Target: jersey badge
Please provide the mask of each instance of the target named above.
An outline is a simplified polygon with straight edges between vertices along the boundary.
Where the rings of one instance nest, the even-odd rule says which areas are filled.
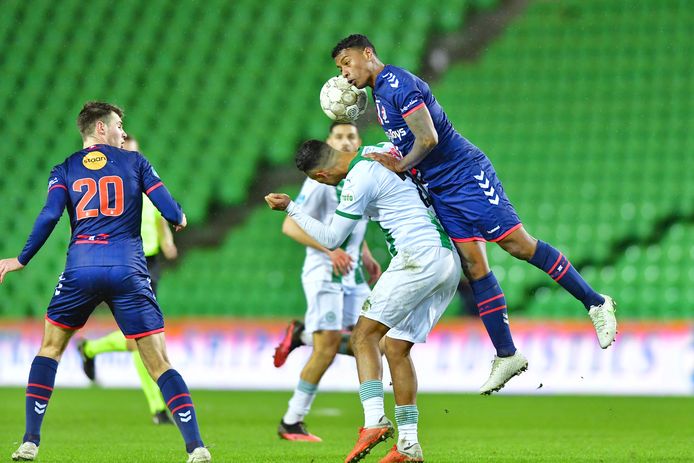
[[[93,170],[99,170],[103,168],[106,164],[108,160],[105,154],[98,151],[94,151],[88,153],[83,157],[82,162],[84,166],[88,169]]]

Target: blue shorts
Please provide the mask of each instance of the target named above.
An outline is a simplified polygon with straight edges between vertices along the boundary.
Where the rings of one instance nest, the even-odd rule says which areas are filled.
[[[107,302],[118,325],[126,338],[138,338],[164,331],[163,317],[151,287],[149,275],[127,266],[92,266],[66,269],[60,277],[47,311],[46,320],[55,325],[67,329],[78,329],[84,326],[96,306],[102,302]]]
[[[513,206],[506,196],[502,185],[490,161],[485,157],[459,171],[447,184],[429,188],[432,204],[442,225],[453,241],[457,242],[480,241],[499,241],[522,226],[521,222]]]

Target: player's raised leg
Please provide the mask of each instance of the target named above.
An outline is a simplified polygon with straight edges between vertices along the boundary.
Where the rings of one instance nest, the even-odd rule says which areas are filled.
[[[394,388],[395,404],[395,415],[398,432],[398,438],[397,443],[379,463],[412,462],[424,462],[422,451],[418,437],[418,418],[419,414],[416,403],[417,383],[416,372],[410,354],[413,343],[405,340],[395,339],[385,336],[385,353],[388,363]]]
[[[499,245],[513,256],[528,262],[547,273],[551,278],[582,303],[588,312],[595,328],[600,345],[603,349],[611,345],[615,338],[617,329],[617,324],[615,314],[615,304],[611,297],[599,294],[586,282],[564,254],[549,244],[535,239],[522,226],[520,228],[499,241]]]
[[[58,364],[63,353],[75,330],[54,325],[46,319],[44,329],[44,334],[40,350],[31,365],[26,392],[26,405],[25,409],[26,427],[22,445],[12,455],[12,459],[16,461],[33,461],[37,456],[40,443],[41,426],[47,410],[47,406],[53,391]]]
[[[488,264],[486,254],[486,242],[474,240],[472,241],[456,242],[456,246],[462,258],[462,264],[464,272],[470,282],[474,297],[478,307],[480,317],[497,352],[493,362],[489,378],[480,388],[480,393],[487,394],[500,390],[510,379],[526,370],[528,365],[527,359],[515,348],[510,329],[505,296]]]
[[[360,428],[358,440],[354,447],[345,459],[345,463],[351,463],[359,461],[365,457],[377,444],[386,440],[394,435],[394,429],[392,424],[385,415],[384,406],[384,393],[382,379],[382,363],[379,343],[389,329],[386,325],[362,316],[358,321],[352,333],[352,346],[355,355],[360,385],[359,394],[364,411],[364,426]]]
[[[137,338],[137,346],[144,364],[152,377],[157,383],[184,440],[189,457],[188,462],[206,462],[211,460],[210,454],[205,447],[200,434],[192,398],[185,382],[179,373],[171,367],[167,357],[164,334],[161,332]]]
[[[308,413],[315,397],[320,380],[333,361],[339,349],[342,336],[340,332],[335,330],[322,330],[313,332],[313,351],[300,376],[300,380],[289,403],[288,408],[278,428],[278,434],[282,439],[304,441],[319,442],[321,439],[307,431],[303,420]]]

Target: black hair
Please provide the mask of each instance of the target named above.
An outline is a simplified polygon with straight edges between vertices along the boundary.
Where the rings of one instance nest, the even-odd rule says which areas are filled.
[[[303,142],[295,154],[295,162],[298,169],[306,173],[313,170],[318,167],[331,152],[330,146],[326,143],[319,140],[314,139]]]
[[[374,55],[378,55],[375,48],[368,38],[368,37],[362,34],[353,34],[339,41],[332,51],[332,58],[334,59],[342,50],[350,48],[357,48],[362,50],[368,47],[372,49]]]
[[[329,132],[327,133],[332,133],[333,129],[338,126],[345,125],[349,125],[354,127],[357,128],[357,124],[351,121],[335,121],[333,122],[332,122],[329,128]]]

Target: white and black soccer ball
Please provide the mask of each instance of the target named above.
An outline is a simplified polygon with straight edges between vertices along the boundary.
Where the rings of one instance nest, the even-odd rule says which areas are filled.
[[[366,90],[357,88],[349,83],[342,75],[330,78],[322,87],[320,93],[320,101],[321,107],[324,112],[330,119],[341,122],[352,122],[358,119],[365,111],[367,107],[368,96]]]

